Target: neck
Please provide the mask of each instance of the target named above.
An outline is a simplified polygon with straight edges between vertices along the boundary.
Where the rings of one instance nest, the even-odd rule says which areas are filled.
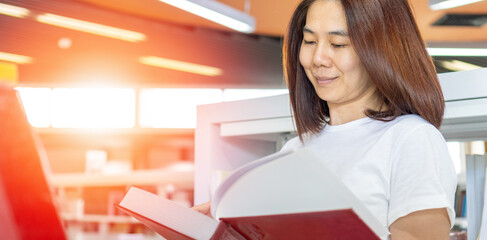
[[[378,111],[380,110],[381,102],[378,96],[375,91],[368,93],[365,97],[358,100],[351,102],[346,103],[332,104],[328,103],[330,114],[330,125],[339,125],[343,124],[366,117],[365,111],[369,109]]]
[[[364,110],[359,112],[355,111],[348,111],[345,109],[340,109],[332,110],[330,107],[330,120],[329,124],[332,125],[339,125],[343,124],[366,117]]]

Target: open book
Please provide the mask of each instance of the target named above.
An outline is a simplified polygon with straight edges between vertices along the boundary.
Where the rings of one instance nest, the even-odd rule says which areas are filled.
[[[118,206],[167,239],[316,239],[387,239],[389,232],[379,221],[312,152],[305,148],[289,153],[277,153],[248,164],[234,172],[218,187],[212,202],[212,213],[218,221],[174,202],[136,188],[131,188]]]

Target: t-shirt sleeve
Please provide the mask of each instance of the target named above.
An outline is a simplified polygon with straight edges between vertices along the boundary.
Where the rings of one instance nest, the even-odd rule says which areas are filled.
[[[445,140],[439,131],[431,125],[423,125],[414,129],[397,142],[397,149],[392,155],[390,197],[388,219],[389,225],[399,218],[407,215],[413,212],[427,209],[446,208],[450,220],[451,228],[454,224],[455,214],[453,205],[456,186],[457,182],[455,169],[451,160]]]

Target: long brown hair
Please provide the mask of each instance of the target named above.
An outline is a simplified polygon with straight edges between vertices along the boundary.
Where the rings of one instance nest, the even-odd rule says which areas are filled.
[[[345,11],[350,39],[353,47],[381,97],[384,104],[381,111],[366,110],[365,114],[374,119],[386,121],[392,120],[401,115],[410,114],[417,114],[438,128],[441,124],[444,111],[444,100],[436,71],[431,58],[428,54],[416,23],[411,9],[407,0],[338,0],[342,5]],[[284,72],[289,90],[291,103],[297,127],[298,136],[303,140],[303,134],[310,133],[314,134],[319,133],[329,117],[329,111],[327,103],[319,98],[307,77],[299,61],[299,54],[303,36],[303,30],[310,5],[317,0],[303,0],[298,6],[293,14],[284,40],[283,57]]]

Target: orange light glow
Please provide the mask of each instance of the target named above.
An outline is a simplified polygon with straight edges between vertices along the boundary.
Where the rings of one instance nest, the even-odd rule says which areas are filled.
[[[23,106],[30,124],[35,127],[50,127],[50,115],[51,93],[51,88],[31,88],[17,87],[16,89],[20,95]]]
[[[135,93],[134,89],[124,88],[55,88],[52,93],[52,126],[62,128],[130,128],[135,126]]]
[[[207,104],[221,102],[222,100],[222,89],[144,89],[140,91],[140,110],[139,114],[141,127],[160,128],[195,128],[196,124],[196,106],[202,104]]]

